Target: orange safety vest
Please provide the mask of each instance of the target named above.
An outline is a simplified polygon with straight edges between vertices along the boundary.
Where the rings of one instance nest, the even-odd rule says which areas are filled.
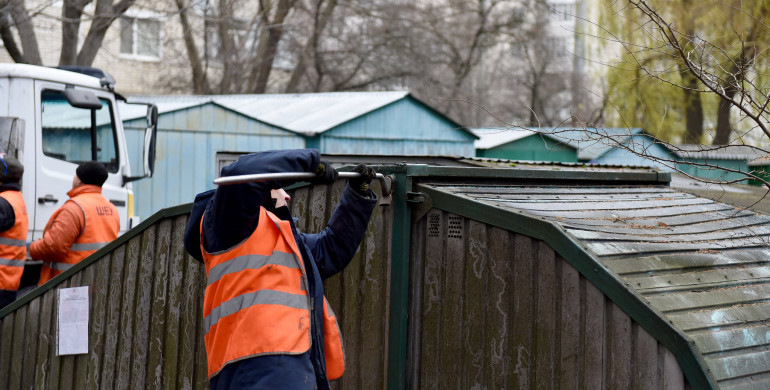
[[[12,190],[1,192],[0,196],[9,202],[13,209],[15,216],[15,222],[13,226],[7,230],[0,232],[0,289],[5,290],[18,290],[23,272],[26,258],[26,240],[28,232],[28,218],[24,200],[21,192]]]
[[[45,261],[41,269],[41,274],[39,286],[71,267],[117,238],[120,226],[120,222],[117,208],[99,193],[82,193],[66,201],[73,202],[79,206],[85,215],[85,227],[70,247],[64,258],[51,261]],[[62,208],[58,208],[48,221],[47,227],[56,219]]]
[[[311,348],[310,321],[310,297],[308,292],[306,271],[289,222],[281,220],[261,206],[258,225],[249,238],[234,247],[217,253],[209,253],[201,246],[208,281],[204,296],[203,320],[204,338],[208,361],[208,374],[210,378],[219,373],[226,364],[247,358],[265,355],[286,354],[303,354]],[[325,353],[328,379],[337,379],[344,371],[344,358],[341,335],[336,319],[324,297],[324,319]]]

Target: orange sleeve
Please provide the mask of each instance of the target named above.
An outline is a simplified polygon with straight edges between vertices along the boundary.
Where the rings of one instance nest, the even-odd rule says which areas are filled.
[[[55,219],[49,222],[42,238],[31,243],[29,248],[30,256],[35,260],[57,261],[62,259],[66,256],[71,246],[82,232],[85,225],[85,216],[81,208],[75,202],[67,201],[61,208]]]

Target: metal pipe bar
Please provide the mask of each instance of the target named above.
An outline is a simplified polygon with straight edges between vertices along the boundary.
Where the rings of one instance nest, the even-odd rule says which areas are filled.
[[[260,182],[276,180],[290,180],[307,181],[316,177],[315,173],[303,172],[279,172],[277,173],[271,173],[255,174],[232,176],[221,177],[214,180],[214,185],[227,185],[240,184],[252,182]],[[375,178],[381,182],[383,193],[386,196],[390,196],[392,179],[390,176],[386,176],[380,173],[376,173]],[[338,172],[338,179],[349,179],[361,176],[361,173],[355,172]]]

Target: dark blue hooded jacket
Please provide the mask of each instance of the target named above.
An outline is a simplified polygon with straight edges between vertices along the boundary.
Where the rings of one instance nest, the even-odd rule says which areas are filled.
[[[298,231],[287,207],[276,209],[271,204],[270,191],[290,185],[292,181],[271,181],[223,186],[197,195],[185,233],[185,248],[195,258],[202,262],[200,247],[200,221],[205,211],[206,216],[202,227],[206,252],[218,252],[232,247],[250,236],[257,226],[260,206],[264,206],[280,218],[291,222],[292,230],[301,252],[308,275],[309,293],[312,299],[311,328],[312,340],[310,352],[299,355],[272,355],[255,357],[228,364],[210,380],[210,389],[329,389],[329,383],[326,378],[323,344],[323,280],[341,271],[350,262],[364,235],[371,215],[377,203],[377,196],[370,190],[367,197],[363,196],[346,186],[339,204],[325,229],[318,234],[306,234]],[[286,172],[312,172],[321,160],[318,150],[303,149],[261,152],[240,157],[236,162],[222,169],[222,176]]]

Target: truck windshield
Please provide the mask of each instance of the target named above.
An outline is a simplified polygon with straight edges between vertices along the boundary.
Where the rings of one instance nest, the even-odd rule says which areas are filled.
[[[60,91],[44,90],[41,97],[42,107],[41,121],[42,131],[42,142],[43,152],[47,156],[77,164],[81,162],[94,160],[104,163],[108,171],[113,173],[117,172],[119,165],[114,120],[109,100],[101,98],[102,108],[95,110],[76,108],[70,105]]]

